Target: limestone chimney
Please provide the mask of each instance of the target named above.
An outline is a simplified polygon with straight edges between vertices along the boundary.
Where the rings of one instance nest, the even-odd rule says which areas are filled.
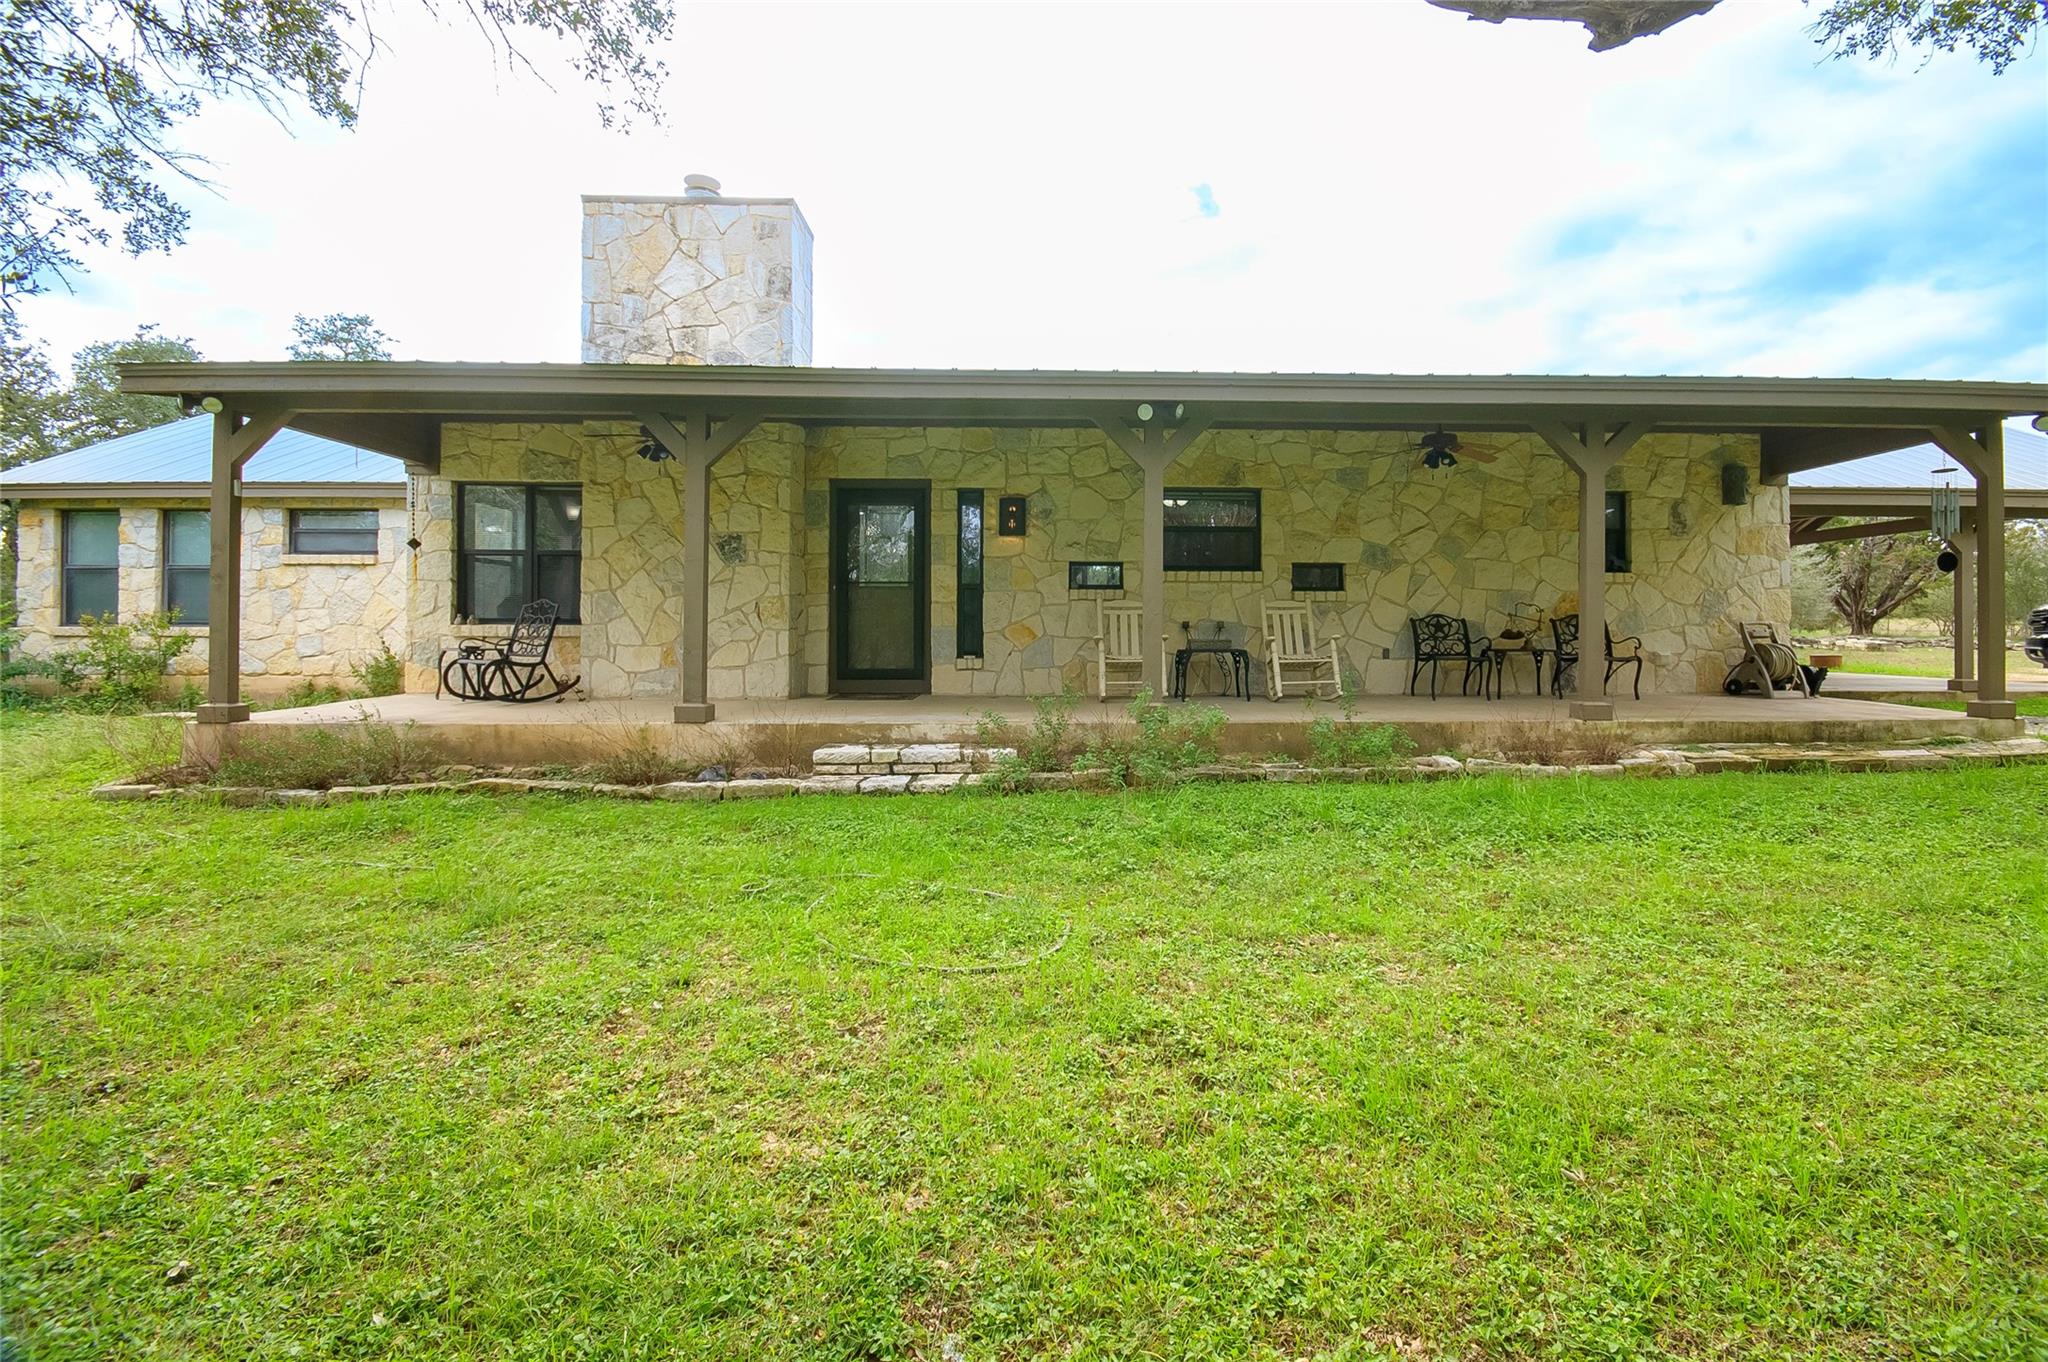
[[[727,197],[716,178],[686,175],[681,197],[583,196],[581,355],[586,363],[662,363],[805,366],[812,362],[812,233],[794,199]]]

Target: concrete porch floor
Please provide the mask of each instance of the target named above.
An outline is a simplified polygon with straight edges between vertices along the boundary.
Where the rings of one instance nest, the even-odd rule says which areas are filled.
[[[833,742],[945,741],[972,737],[979,717],[993,710],[1022,731],[1034,716],[1030,699],[921,696],[901,698],[811,698],[773,701],[718,700],[714,723],[677,726],[669,699],[569,701],[524,706],[406,695],[257,713],[247,728],[253,737],[275,728],[367,722],[404,726],[411,740],[436,748],[448,761],[485,765],[575,764],[649,742],[677,753],[712,754],[723,748],[791,752]],[[1766,699],[1717,695],[1650,696],[1616,700],[1616,722],[1630,739],[1647,745],[1741,742],[1894,743],[1947,735],[2000,738],[2021,732],[2019,722],[1976,720],[1954,712],[1836,697]],[[1400,724],[1423,752],[1465,749],[1502,724],[1572,724],[1567,703],[1544,696],[1511,695],[1497,701],[1457,696],[1359,696],[1354,714],[1360,722]],[[1221,739],[1225,753],[1304,752],[1307,723],[1341,713],[1333,702],[1199,699],[1229,716]],[[1126,722],[1123,704],[1083,699],[1073,717],[1081,725]]]

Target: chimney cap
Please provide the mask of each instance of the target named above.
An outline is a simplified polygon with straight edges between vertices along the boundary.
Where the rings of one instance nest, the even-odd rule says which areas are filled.
[[[722,187],[720,180],[708,175],[693,173],[684,176],[685,197],[699,198],[720,196]]]

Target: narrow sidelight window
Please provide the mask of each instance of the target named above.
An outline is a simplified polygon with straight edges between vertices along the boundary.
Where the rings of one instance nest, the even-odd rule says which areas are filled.
[[[1167,489],[1164,504],[1164,565],[1167,570],[1217,571],[1259,571],[1261,567],[1260,491],[1247,488],[1209,489]]]
[[[457,612],[480,622],[510,622],[527,601],[546,598],[557,605],[561,622],[580,621],[580,488],[507,484],[463,484],[458,487],[459,568]]]
[[[956,627],[956,655],[963,657],[981,657],[984,650],[984,601],[983,538],[984,490],[963,488],[958,491],[958,523]]]
[[[378,512],[373,508],[356,509],[295,509],[290,512],[290,548],[294,554],[375,554],[378,550]]]
[[[162,529],[163,555],[163,609],[177,612],[179,624],[204,625],[209,622],[210,530],[210,510],[169,510],[164,513]]]
[[[1605,571],[1610,574],[1627,573],[1632,570],[1629,546],[1629,518],[1628,493],[1621,491],[1608,491],[1605,495]]]
[[[118,610],[118,570],[119,514],[116,510],[75,510],[61,513],[61,623],[67,626],[78,626],[86,616],[114,617]]]

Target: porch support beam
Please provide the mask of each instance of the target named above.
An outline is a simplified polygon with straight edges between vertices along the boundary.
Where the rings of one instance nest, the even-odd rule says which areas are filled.
[[[240,625],[242,545],[240,472],[245,462],[286,425],[292,413],[282,410],[252,412],[229,409],[214,414],[209,498],[210,548],[207,699],[196,709],[197,722],[213,726],[248,721],[251,709],[241,699],[241,637]]]
[[[1614,703],[1606,698],[1604,685],[1607,620],[1605,598],[1606,481],[1625,453],[1651,429],[1652,422],[1636,419],[1613,429],[1599,419],[1589,419],[1575,429],[1559,421],[1539,421],[1533,427],[1549,446],[1575,470],[1579,485],[1579,657],[1571,716],[1577,719],[1603,721],[1615,718]]]
[[[1953,581],[1953,622],[1954,644],[1953,674],[1948,682],[1948,689],[1957,692],[1976,692],[1975,667],[1974,617],[1976,608],[1975,571],[1977,524],[1974,508],[1962,511],[1961,526],[1950,544],[1958,559]]]
[[[1094,417],[1096,425],[1137,464],[1142,474],[1143,526],[1140,558],[1142,618],[1142,684],[1156,699],[1165,699],[1167,680],[1163,666],[1167,632],[1164,584],[1164,497],[1167,473],[1174,460],[1210,427],[1209,417],[1189,414],[1170,432],[1161,427],[1135,424],[1107,412]]]
[[[1929,531],[1932,513],[1898,518],[1892,520],[1815,528],[1804,528],[1794,525],[1790,543],[1794,546]]]
[[[2006,687],[2004,509],[2004,433],[2001,419],[1995,414],[1983,418],[1976,432],[1953,426],[1930,427],[1935,443],[1975,475],[1976,484],[1975,520],[1983,529],[1976,546],[1976,698],[1967,702],[1966,711],[1972,717],[2007,719],[2016,717],[2016,704],[2008,698]]]
[[[673,718],[676,723],[703,723],[712,720],[716,710],[708,698],[708,632],[709,476],[716,462],[759,424],[758,416],[735,416],[720,420],[705,412],[695,411],[669,416],[651,412],[642,414],[641,421],[655,440],[682,466],[682,543],[684,568],[681,618],[677,643],[678,695]]]

